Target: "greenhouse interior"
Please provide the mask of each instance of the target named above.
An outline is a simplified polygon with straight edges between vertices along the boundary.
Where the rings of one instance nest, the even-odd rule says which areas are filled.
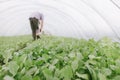
[[[120,0],[0,0],[0,58],[0,80],[120,80]]]

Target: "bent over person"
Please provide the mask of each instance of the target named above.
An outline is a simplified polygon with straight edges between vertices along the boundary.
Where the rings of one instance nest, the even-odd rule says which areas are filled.
[[[42,31],[43,25],[43,14],[38,12],[35,12],[31,14],[29,18],[32,32],[32,36],[34,40],[41,38],[40,37],[40,32]]]

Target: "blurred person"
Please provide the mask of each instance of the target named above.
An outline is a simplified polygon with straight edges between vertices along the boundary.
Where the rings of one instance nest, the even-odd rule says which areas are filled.
[[[29,18],[31,28],[32,32],[32,36],[34,40],[41,38],[40,37],[40,33],[42,32],[43,26],[43,18],[44,18],[43,14],[38,12],[35,12],[31,14]]]

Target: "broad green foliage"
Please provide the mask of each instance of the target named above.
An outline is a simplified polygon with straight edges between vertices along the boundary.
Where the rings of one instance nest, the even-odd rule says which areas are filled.
[[[15,61],[10,61],[8,65],[8,69],[10,73],[14,76],[16,75],[19,68],[19,67]]]
[[[110,39],[106,38],[96,41],[93,39],[86,40],[82,39],[78,40],[78,39],[59,37],[56,37],[44,35],[43,34],[41,40],[32,41],[32,38],[29,36],[9,37],[0,37],[0,80],[119,80],[120,78],[120,43],[116,42],[112,42]]]

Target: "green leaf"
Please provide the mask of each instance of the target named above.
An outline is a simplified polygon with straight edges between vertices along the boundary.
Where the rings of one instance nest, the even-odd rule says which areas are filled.
[[[40,80],[40,77],[39,76],[35,76],[35,78],[34,76],[32,80]]]
[[[53,80],[61,80],[59,78],[55,77],[54,76]]]
[[[116,70],[117,67],[114,65],[110,65],[110,69],[112,70]]]
[[[24,63],[26,62],[27,58],[27,54],[25,54],[21,55],[21,56],[17,58],[17,61],[20,66],[18,67],[22,68]]]
[[[97,63],[97,61],[93,60],[88,60],[87,63],[94,65],[98,64]]]
[[[88,74],[79,74],[77,71],[76,74],[79,78],[81,78],[85,80],[89,80],[89,78]]]
[[[49,70],[53,71],[56,67],[53,65],[49,65]]]
[[[90,58],[88,59],[92,59],[91,60],[95,58],[95,56],[91,54],[92,55],[87,56]]]
[[[71,66],[74,73],[75,71],[78,67],[78,60],[74,60],[71,64]]]
[[[28,58],[24,64],[27,69],[28,69],[33,66],[33,62],[32,59]]]
[[[114,77],[114,80],[119,80],[120,78],[119,74],[118,76]]]
[[[116,66],[115,72],[118,74],[120,74],[120,67],[118,66]]]
[[[7,74],[4,78],[4,80],[14,80],[14,78],[8,75]]]
[[[21,64],[21,62],[24,63],[25,63],[27,58],[27,54],[23,54],[20,58],[19,60]]]
[[[118,59],[116,61],[115,60],[116,66],[120,67],[120,60]]]
[[[9,62],[8,66],[9,72],[13,74],[14,77],[16,75],[19,68],[19,67],[15,61],[10,61],[12,62]]]
[[[103,71],[104,75],[109,76],[113,73],[112,72],[109,68],[103,68],[102,71]]]
[[[9,58],[10,59],[12,59],[13,55],[12,57],[12,49],[7,50],[4,54],[2,54],[4,58],[4,63],[8,63]]]
[[[37,67],[32,67],[34,68],[31,68],[27,71],[26,72],[27,75],[31,75],[36,74],[34,73],[38,70]]]
[[[74,58],[75,57],[75,53],[71,53],[68,55],[70,58]]]
[[[42,60],[36,60],[35,63],[36,66],[42,66],[40,65],[44,64],[45,61],[41,59]]]
[[[33,80],[31,75],[25,75],[21,77],[21,80]]]
[[[86,64],[86,66],[92,78],[92,80],[97,80],[98,78],[96,73],[94,69],[92,69],[92,67],[90,65]]]
[[[21,74],[25,74],[26,70],[25,71],[25,67],[21,70]]]
[[[49,55],[45,54],[43,54],[42,57],[46,62],[50,57]]]
[[[54,76],[56,77],[60,77],[60,73],[61,74],[59,69],[56,68],[55,71]]]
[[[54,66],[59,60],[58,59],[54,59],[52,63]]]
[[[83,80],[81,79],[74,79],[77,80]]]
[[[98,73],[98,76],[99,80],[107,80],[105,75],[101,73]]]
[[[76,56],[78,60],[82,60],[84,57],[83,58],[82,53],[77,53],[77,55]]]
[[[72,68],[68,65],[64,67],[61,71],[61,78],[64,78],[64,80],[71,80],[72,76],[73,78]]]
[[[46,68],[44,68],[43,71],[42,71],[46,79],[47,80],[52,80],[53,78],[53,76],[52,71]]]

